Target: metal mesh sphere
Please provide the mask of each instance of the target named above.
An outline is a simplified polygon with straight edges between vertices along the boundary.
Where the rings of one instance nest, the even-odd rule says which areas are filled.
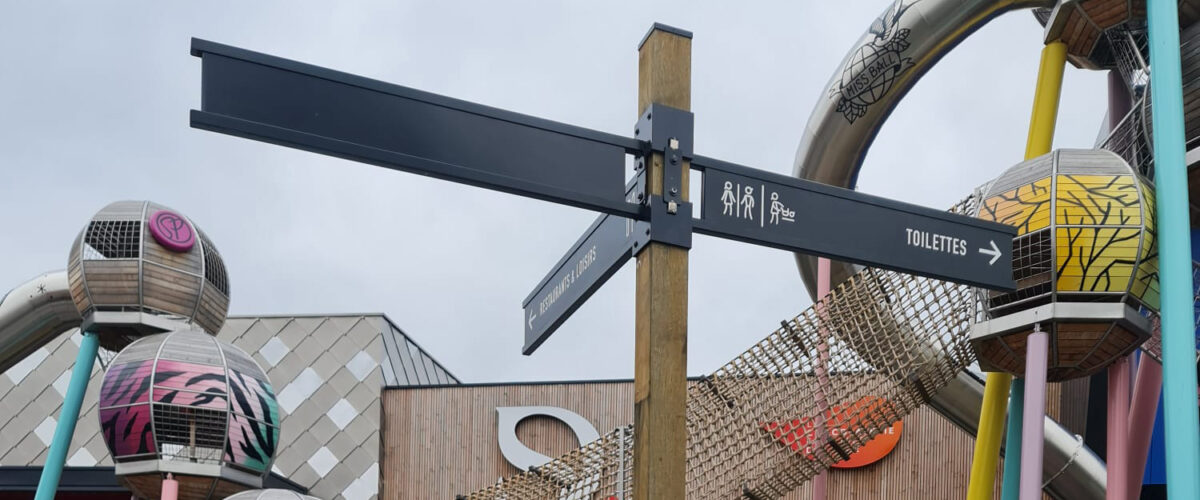
[[[246,491],[229,496],[224,500],[321,500],[316,497],[301,494],[294,491],[283,489],[263,489],[259,490],[252,490]]]
[[[83,318],[83,327],[96,332],[103,347],[116,352],[143,335],[177,329],[187,322],[212,334],[220,330],[227,315],[229,300],[228,278],[222,258],[210,241],[189,219],[161,205],[144,201],[122,201],[108,205],[95,215],[74,242],[69,256],[68,275],[73,300]]]
[[[157,497],[163,473],[172,472],[180,482],[180,498],[221,498],[248,488],[260,488],[278,447],[280,415],[274,392],[263,370],[244,352],[199,330],[192,329],[151,335],[134,341],[111,361],[101,386],[99,412],[102,435],[116,465],[115,474],[140,498]]]
[[[1153,188],[1117,155],[1105,150],[1061,150],[1015,165],[985,189],[977,217],[1017,226],[1019,235],[1013,242],[1013,270],[1018,289],[1012,292],[987,292],[984,303],[989,321],[976,327],[972,341],[984,370],[1024,373],[1025,339],[1036,323],[1051,336],[1049,381],[1059,381],[1089,375],[1140,345],[1149,335],[1149,321],[1145,316],[1159,308],[1159,293]]]

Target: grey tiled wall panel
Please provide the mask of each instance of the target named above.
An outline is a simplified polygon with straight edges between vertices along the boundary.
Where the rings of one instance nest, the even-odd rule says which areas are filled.
[[[383,385],[415,385],[459,383],[383,315],[343,315],[339,316],[231,317],[218,336],[249,352],[266,371],[277,394],[282,414],[281,445],[272,471],[309,488],[311,495],[328,500],[374,500],[378,492],[380,390]],[[0,466],[42,465],[45,459],[80,339],[77,329],[60,336],[0,376],[0,407],[11,411],[0,411]],[[101,435],[95,409],[103,372],[98,363],[94,370],[68,456],[68,464],[81,466],[112,465]],[[114,353],[102,353],[102,359],[110,359]]]

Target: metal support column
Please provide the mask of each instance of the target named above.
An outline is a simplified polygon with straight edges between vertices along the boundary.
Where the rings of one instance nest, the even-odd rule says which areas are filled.
[[[1014,379],[1011,384],[1005,444],[1005,454],[1003,472],[1001,495],[1002,500],[1018,500],[1019,496],[1021,442],[1023,431],[1023,416],[1025,384],[1024,379]]]
[[[815,430],[818,439],[813,442],[822,442],[825,437],[826,425],[824,421],[824,413],[828,407],[828,400],[826,396],[826,387],[828,387],[828,379],[827,366],[829,359],[829,349],[826,340],[828,335],[822,335],[822,340],[818,347],[818,353],[817,364],[814,370],[818,378],[818,388],[817,394],[818,404],[818,413],[815,419]],[[830,293],[830,273],[831,267],[829,259],[819,257],[818,264],[817,292],[818,300],[822,300]],[[812,479],[812,500],[826,500],[827,494],[828,470],[824,470]],[[822,317],[825,313],[824,308],[822,308]]]
[[[1147,0],[1151,72],[1152,117],[1159,252],[1159,272],[1161,288],[1161,306],[1164,414],[1165,424],[1167,491],[1169,499],[1200,498],[1200,414],[1197,407],[1197,386],[1188,189],[1186,168],[1178,10],[1176,0]]]
[[[97,335],[91,332],[83,332],[78,354],[72,372],[68,388],[35,496],[35,500],[53,500],[55,496],[69,449],[94,364],[97,357],[99,345]]]
[[[1012,379],[1011,375],[1000,373],[989,373],[987,377],[973,457],[968,494],[968,500],[992,500],[1005,412],[1006,400]],[[1054,133],[1066,55],[1066,45],[1058,40],[1045,45],[1042,52],[1024,159],[1030,159],[1050,152]],[[1040,471],[1037,471],[1038,478],[1040,482]]]
[[[1128,498],[1133,499],[1139,498],[1153,433],[1162,385],[1162,364],[1142,354],[1139,362],[1130,405],[1129,420],[1127,429],[1129,436],[1129,455]]]
[[[1034,332],[1028,336],[1027,341],[1025,380],[1026,384],[1023,413],[1023,421],[1032,423],[1041,422],[1045,419],[1046,380],[1048,368],[1048,334],[1035,324]],[[1042,471],[1044,436],[1044,426],[1040,425],[1023,426],[1021,455],[1020,500],[1040,500],[1042,496]]]
[[[1124,500],[1129,489],[1129,431],[1128,427],[1130,394],[1130,356],[1123,356],[1108,367],[1107,430],[1107,483],[1106,500]]]

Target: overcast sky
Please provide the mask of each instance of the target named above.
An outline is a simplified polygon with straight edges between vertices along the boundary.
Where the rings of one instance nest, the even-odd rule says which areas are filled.
[[[71,241],[93,213],[115,199],[152,199],[185,213],[209,234],[229,265],[234,314],[384,312],[460,379],[469,382],[633,377],[634,275],[628,264],[531,357],[522,356],[522,299],[594,218],[593,213],[189,128],[188,111],[199,106],[201,61],[188,55],[190,37],[198,37],[497,107],[629,136],[636,118],[636,45],[653,21],[694,31],[692,70],[697,153],[789,175],[801,132],[817,99],[827,98],[827,82],[850,47],[891,0],[773,2],[468,2],[373,2],[2,2],[0,14],[0,293],[44,271],[65,267]],[[1042,31],[1030,13],[1019,11],[990,22],[932,69],[893,113],[866,157],[859,190],[943,209],[1022,158]],[[690,255],[689,374],[709,373],[810,305],[790,253],[697,235]],[[1104,111],[1104,75],[1068,67],[1055,147],[1091,147]]]

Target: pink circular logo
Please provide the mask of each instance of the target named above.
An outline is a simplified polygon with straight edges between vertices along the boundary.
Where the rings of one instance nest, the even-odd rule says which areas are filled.
[[[187,252],[195,245],[195,234],[190,224],[180,214],[167,210],[160,210],[151,215],[148,222],[149,231],[156,241],[168,250],[182,253]]]

